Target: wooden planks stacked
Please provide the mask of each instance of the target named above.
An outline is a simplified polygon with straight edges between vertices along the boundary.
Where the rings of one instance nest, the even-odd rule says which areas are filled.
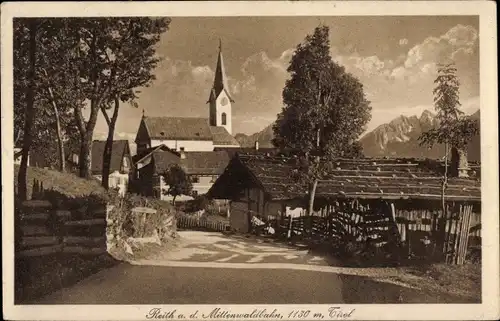
[[[73,211],[63,210],[55,210],[50,202],[46,201],[38,200],[36,201],[27,201],[22,204],[22,217],[20,221],[22,234],[20,244],[20,248],[18,253],[19,257],[40,256],[58,253],[66,253],[86,255],[98,255],[106,252],[106,229],[107,223],[105,217],[105,211],[96,210],[92,212],[92,218],[73,219],[73,217],[81,217],[82,209],[77,209]]]
[[[52,206],[50,202],[39,200],[31,200],[22,203],[21,218],[20,222],[21,226],[21,238],[19,252],[19,257],[25,257],[49,255],[55,253],[60,252],[62,248],[59,237],[55,233],[49,221],[51,217]]]

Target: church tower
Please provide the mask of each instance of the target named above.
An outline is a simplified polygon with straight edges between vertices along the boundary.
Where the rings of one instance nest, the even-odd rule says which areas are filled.
[[[232,135],[232,104],[234,101],[230,96],[223,60],[221,41],[219,39],[219,51],[214,81],[208,101],[210,108],[209,122],[211,126],[219,126],[224,127]]]

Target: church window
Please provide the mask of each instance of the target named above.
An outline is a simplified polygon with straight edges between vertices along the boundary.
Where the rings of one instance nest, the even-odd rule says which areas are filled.
[[[222,125],[226,125],[227,124],[226,113],[222,113],[221,117],[221,121]]]

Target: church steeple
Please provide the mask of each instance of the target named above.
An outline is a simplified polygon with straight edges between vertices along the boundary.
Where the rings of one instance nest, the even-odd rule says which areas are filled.
[[[229,91],[229,87],[227,81],[222,51],[222,43],[220,38],[219,40],[219,50],[217,63],[215,71],[214,83],[210,94],[209,101],[215,99],[219,96],[222,91],[225,91],[227,95],[231,102],[234,102]]]
[[[209,98],[207,103],[210,103],[210,114],[209,121],[211,126],[220,126],[225,128],[231,135],[232,129],[232,118],[231,105],[234,101],[231,96],[229,90],[222,52],[222,43],[219,38],[219,49],[217,63],[215,71],[214,83],[211,89]]]

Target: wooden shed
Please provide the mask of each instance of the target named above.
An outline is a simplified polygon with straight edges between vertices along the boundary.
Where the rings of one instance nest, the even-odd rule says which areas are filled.
[[[438,229],[438,225],[443,223],[441,210],[443,162],[437,160],[421,159],[386,158],[342,159],[334,159],[328,175],[318,183],[315,201],[315,216],[339,216],[340,212],[346,212],[349,207],[348,220],[356,221],[357,227],[360,220],[365,222],[365,228],[369,218],[376,220],[383,218],[398,228],[398,237],[407,238],[407,228],[427,230]],[[231,199],[231,229],[241,232],[250,232],[250,221],[254,215],[264,220],[278,219],[282,221],[288,217],[301,216],[307,207],[308,189],[295,178],[298,167],[297,158],[278,154],[272,155],[246,153],[234,155],[224,172],[214,184],[207,195],[212,198]],[[471,169],[468,178],[449,177],[445,193],[445,200],[454,216],[440,228],[451,231],[453,223],[452,219],[459,220],[465,206],[474,213],[474,221],[470,224],[480,225],[480,211],[481,197],[480,182],[477,169]]]

